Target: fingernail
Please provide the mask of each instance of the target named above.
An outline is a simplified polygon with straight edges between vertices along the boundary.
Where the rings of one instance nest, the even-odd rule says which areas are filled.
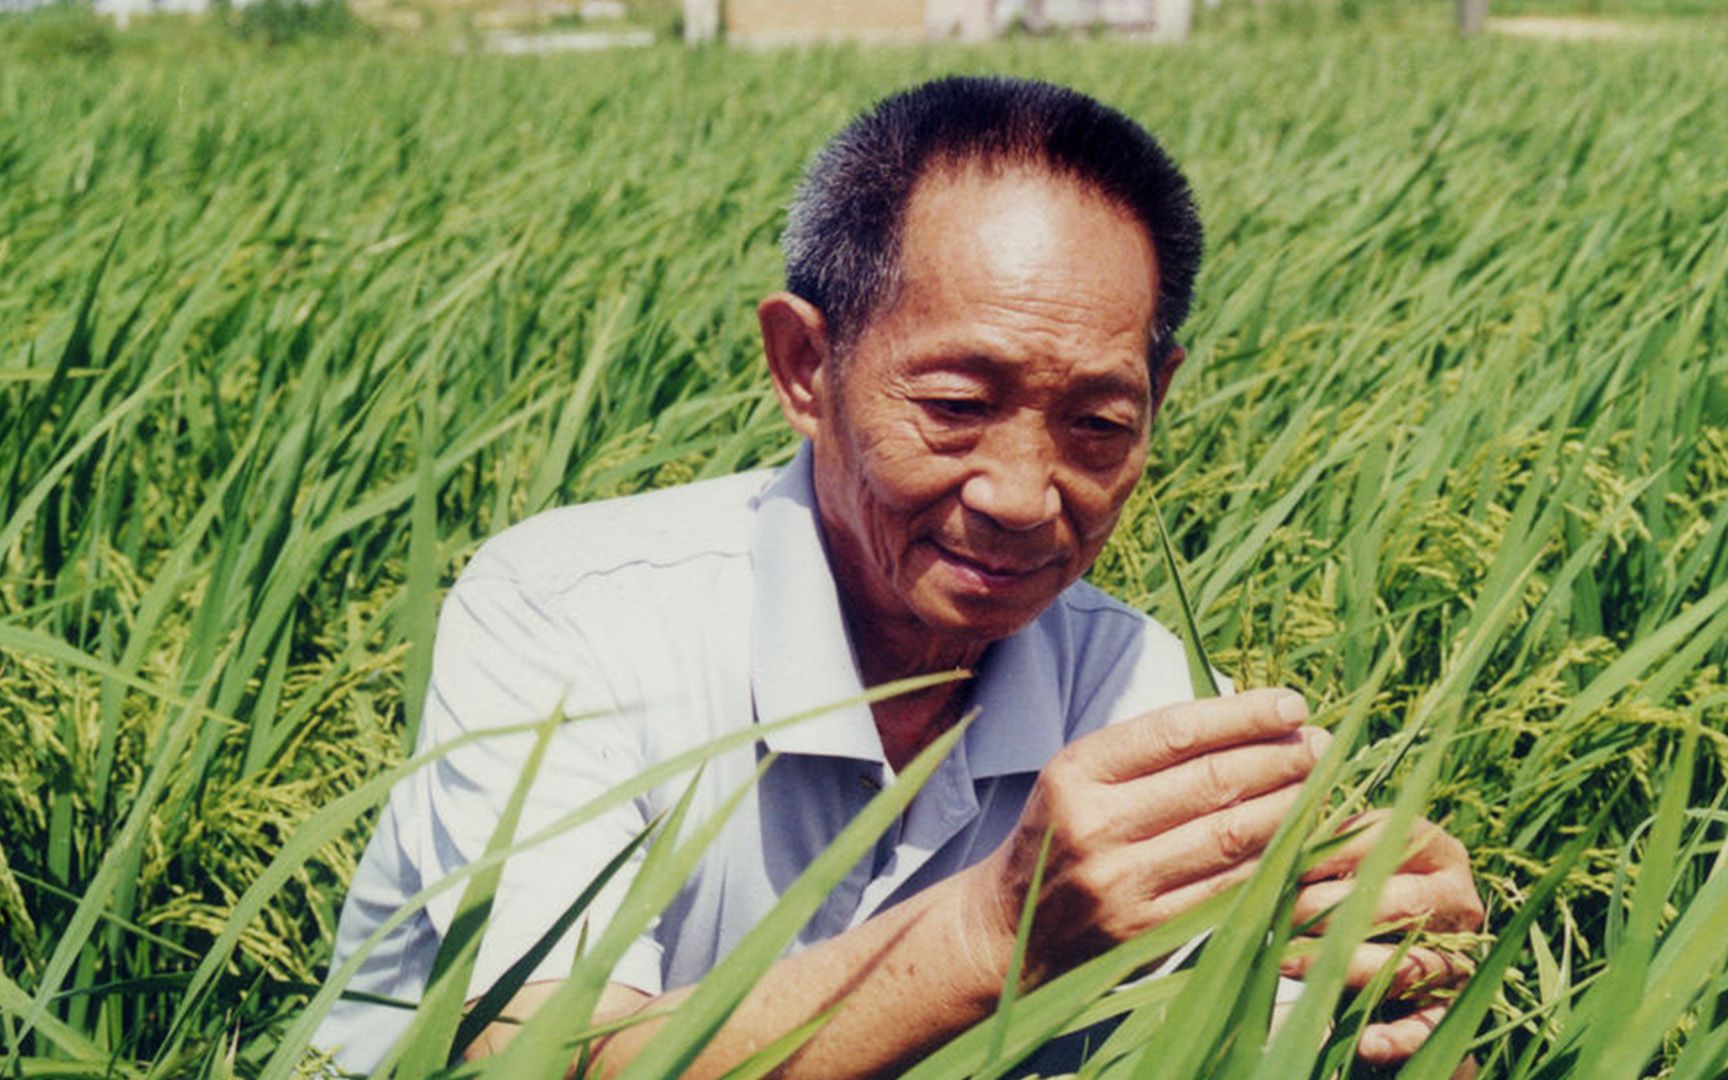
[[[1306,727],[1301,730],[1310,750],[1316,758],[1324,754],[1334,740],[1333,735],[1327,730],[1316,727]]]
[[[1295,722],[1308,718],[1309,711],[1303,698],[1294,692],[1288,692],[1280,696],[1276,706],[1277,713],[1283,720]]]

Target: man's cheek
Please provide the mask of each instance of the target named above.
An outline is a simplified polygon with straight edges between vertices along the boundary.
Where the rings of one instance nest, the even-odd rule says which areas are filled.
[[[860,453],[860,480],[876,511],[883,515],[906,518],[924,515],[943,499],[944,493],[958,484],[953,475],[958,472],[955,461],[910,449],[900,440],[882,440]]]
[[[1076,493],[1076,512],[1079,526],[1086,541],[1102,545],[1114,531],[1143,470],[1143,456],[1140,461],[1122,470],[1108,482],[1080,487]]]
[[[877,474],[903,474],[918,467],[921,461],[932,456],[925,434],[915,419],[896,410],[898,415],[865,417],[865,422],[855,425],[855,450],[863,470]]]
[[[1121,507],[1117,506],[1085,519],[1082,525],[1083,531],[1081,538],[1082,546],[1089,550],[1093,557],[1107,543],[1120,521]]]

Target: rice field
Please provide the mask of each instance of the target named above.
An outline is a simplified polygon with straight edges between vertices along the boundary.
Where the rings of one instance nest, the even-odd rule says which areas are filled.
[[[1728,1067],[1728,109],[1728,36],[1710,21],[1666,39],[1558,44],[1336,27],[1308,36],[1249,28],[1170,48],[1098,41],[1020,42],[989,50],[645,51],[513,59],[358,46],[0,62],[0,1070],[15,1077],[286,1077],[301,1071],[344,888],[376,807],[412,744],[440,591],[484,537],[537,510],[782,461],[791,453],[754,342],[753,302],[778,284],[777,230],[798,169],[823,138],[879,94],[940,72],[1005,71],[1070,83],[1122,108],[1159,134],[1194,179],[1211,237],[1182,371],[1155,432],[1147,478],[1092,578],[1175,626],[1183,617],[1151,512],[1156,497],[1210,662],[1244,685],[1295,685],[1341,736],[1261,875],[1239,892],[1023,998],[916,1070],[918,1077],[997,1076],[1062,1028],[1128,1011],[1081,1076],[1309,1077],[1343,1070],[1370,1000],[1334,1004],[1339,951],[1373,930],[1364,911],[1340,911],[1298,1013],[1261,1052],[1292,876],[1315,823],[1372,802],[1439,819],[1469,845],[1491,916],[1477,976],[1406,1077],[1443,1077],[1469,1051],[1489,1077],[1713,1077]],[[636,1075],[675,1075],[850,859],[840,849],[790,895],[785,910],[695,997]],[[532,1025],[509,1057],[456,1075],[558,1075],[583,1025]],[[461,1016],[435,994],[393,1076],[442,1074]],[[1195,968],[1123,995],[1107,988],[1206,924],[1218,927]],[[693,850],[671,828],[656,839],[641,902],[668,900]],[[862,850],[911,793],[892,787],[846,840]],[[603,979],[604,941],[579,971]]]

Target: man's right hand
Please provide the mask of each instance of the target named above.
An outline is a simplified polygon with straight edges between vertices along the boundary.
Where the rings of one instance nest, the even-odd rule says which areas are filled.
[[[1069,745],[1044,768],[1013,833],[972,876],[989,936],[1012,943],[1046,832],[1051,839],[1024,969],[1027,984],[1036,984],[1166,921],[1251,874],[1263,850],[1295,802],[1300,787],[1330,740],[1329,733],[1304,724],[1309,712],[1300,696],[1289,690],[1266,689],[1169,706],[1097,731]],[[990,955],[1008,955],[992,945]]]

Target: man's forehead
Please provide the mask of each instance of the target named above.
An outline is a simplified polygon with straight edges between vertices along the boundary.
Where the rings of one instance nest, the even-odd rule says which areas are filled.
[[[957,302],[1009,302],[1033,309],[1088,305],[1107,307],[1111,318],[1150,334],[1158,283],[1156,255],[1148,231],[1129,210],[1085,182],[1034,165],[1016,164],[989,166],[970,164],[932,169],[913,191],[903,223],[900,254],[901,284],[923,292],[955,293]],[[898,300],[918,302],[903,293]]]
[[[962,158],[949,157],[930,162],[923,169],[908,195],[905,210],[907,222],[923,208],[927,213],[931,203],[942,201],[942,196],[956,194],[963,201],[1001,189],[1030,188],[1075,195],[1116,215],[1151,246],[1150,234],[1128,206],[1086,178],[1033,158],[991,156],[971,156]]]

